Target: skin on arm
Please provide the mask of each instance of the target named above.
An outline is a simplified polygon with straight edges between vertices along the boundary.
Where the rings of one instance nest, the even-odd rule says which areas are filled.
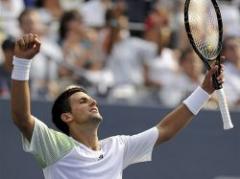
[[[13,121],[27,139],[30,141],[32,136],[34,125],[34,120],[32,115],[31,114],[30,96],[29,85],[28,81],[24,81],[16,80],[12,79],[11,98],[11,108]],[[38,36],[33,34],[28,34],[23,36],[15,42],[14,56],[20,58],[27,60],[30,60],[39,52],[41,43],[39,40]]]
[[[191,121],[194,116],[192,112],[189,110],[185,104],[181,104],[181,105],[171,112],[165,117],[157,124],[157,127],[159,131],[159,136],[155,145],[156,146],[171,139],[172,138],[183,128]],[[209,94],[211,94],[215,91],[212,81],[212,75],[218,71],[218,66],[214,66],[211,70],[208,71],[202,84],[201,87],[204,90]],[[223,84],[223,66],[220,68],[222,69],[220,74],[217,79],[218,79],[219,83]]]

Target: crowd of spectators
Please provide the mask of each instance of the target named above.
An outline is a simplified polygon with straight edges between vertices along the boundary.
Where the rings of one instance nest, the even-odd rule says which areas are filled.
[[[0,55],[0,98],[9,98],[11,65],[13,56],[14,40],[23,34],[30,33],[38,34],[42,42],[40,53],[34,57],[30,77],[30,87],[33,100],[52,100],[67,86],[71,84],[81,85],[88,89],[90,94],[102,101],[109,103],[122,103],[127,104],[150,105],[160,104],[169,107],[173,107],[180,103],[195,87],[201,83],[205,70],[200,60],[189,45],[184,28],[183,15],[184,0],[142,0],[136,1],[125,0],[0,0],[0,42],[1,46]],[[240,108],[240,4],[238,0],[226,0],[219,2],[223,18],[224,28],[224,44],[222,52],[226,57],[225,64],[225,89],[229,104],[233,108]],[[207,107],[216,109],[217,103],[214,95]]]

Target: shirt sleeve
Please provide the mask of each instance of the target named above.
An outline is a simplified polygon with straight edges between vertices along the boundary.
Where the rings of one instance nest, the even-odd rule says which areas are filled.
[[[58,160],[62,158],[64,156],[74,147],[74,143],[71,139],[71,138],[64,134],[48,128],[45,124],[36,118],[35,119],[34,129],[33,132],[32,137],[30,143],[22,134],[22,138],[23,150],[32,154],[33,154],[37,161],[40,165],[43,169],[44,168],[54,163]]]
[[[152,159],[152,152],[155,144],[158,138],[159,134],[158,129],[155,127],[138,134],[131,136],[121,136],[121,138],[125,146],[123,160],[123,169],[132,164],[137,163],[149,161],[153,160]]]

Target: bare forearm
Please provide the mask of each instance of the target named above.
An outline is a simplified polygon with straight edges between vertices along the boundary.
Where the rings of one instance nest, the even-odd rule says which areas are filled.
[[[15,122],[21,122],[16,120],[27,120],[31,115],[30,102],[30,98],[28,81],[22,81],[12,80],[12,84],[11,99],[11,104],[13,117]]]
[[[173,137],[183,128],[190,122],[194,115],[188,109],[184,104],[182,104],[170,113],[156,125],[159,130],[159,138],[156,144],[158,144],[157,145],[170,139]]]
[[[29,87],[28,81],[22,81],[12,80],[11,102],[11,104],[13,121],[23,134],[30,142],[31,140],[32,134],[34,126],[34,121],[31,114],[30,102],[30,98]]]
[[[157,127],[159,131],[159,136],[156,145],[160,144],[172,138],[173,137],[183,128],[190,122],[194,115],[197,115],[204,105],[209,99],[210,98],[210,94],[215,90],[212,80],[212,76],[218,72],[218,66],[216,65],[207,72],[207,73],[201,86],[201,87],[196,88],[190,96],[184,100],[182,104],[170,113],[162,120],[157,124]],[[220,68],[222,69],[220,74],[217,78],[219,84],[223,84],[223,66]]]
[[[183,128],[190,122],[194,114],[197,115],[198,113],[204,105],[207,100],[208,100],[210,96],[209,95],[205,90],[200,87],[198,87],[190,96],[183,101],[183,104],[178,107],[164,118],[161,122],[157,125],[159,130],[159,138],[157,144],[159,144],[172,138],[173,137]]]

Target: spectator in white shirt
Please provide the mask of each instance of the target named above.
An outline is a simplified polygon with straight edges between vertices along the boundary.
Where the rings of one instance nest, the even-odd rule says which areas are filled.
[[[235,4],[234,4],[232,0],[226,0],[224,1],[219,1],[219,6],[221,11],[224,27],[224,32],[225,36],[240,36],[240,14],[239,7]]]
[[[227,99],[229,104],[233,109],[235,107],[239,108],[240,106],[240,37],[230,36],[225,38],[223,48],[223,54],[226,58],[225,65],[225,78],[224,89],[226,92]]]
[[[47,26],[44,25],[38,12],[36,9],[26,9],[20,14],[19,18],[19,24],[23,34],[34,33],[38,34],[41,39],[44,43],[42,47],[40,52],[34,57],[30,79],[31,79],[31,86],[32,94],[34,98],[46,99],[50,99],[54,97],[57,92],[55,80],[58,78],[58,67],[60,63],[61,63],[63,59],[63,55],[60,48],[57,43],[48,39],[47,32]]]
[[[18,26],[18,23],[17,18],[19,15],[24,9],[25,8],[23,0],[1,0],[0,3],[0,28],[6,35],[10,35],[15,37],[19,35],[20,35],[20,30]]]
[[[171,79],[167,80],[168,82],[163,86],[161,91],[160,92],[160,97],[162,100],[163,104],[169,107],[172,107],[177,105],[193,91],[198,85],[202,83],[203,77],[203,65],[201,61],[192,48],[187,48],[182,51],[179,60],[179,71],[175,73],[170,74]],[[171,93],[171,96],[167,95],[167,94]]]
[[[154,58],[157,52],[157,48],[156,44],[147,41],[136,37],[129,36],[128,25],[128,21],[127,17],[122,14],[115,14],[113,9],[110,13],[108,21],[109,29],[107,37],[106,36],[105,50],[107,54],[107,62],[106,67],[112,72],[113,76],[114,83],[110,95],[113,98],[117,99],[121,99],[129,101],[133,100],[137,100],[138,90],[144,86],[144,65],[150,60]]]

